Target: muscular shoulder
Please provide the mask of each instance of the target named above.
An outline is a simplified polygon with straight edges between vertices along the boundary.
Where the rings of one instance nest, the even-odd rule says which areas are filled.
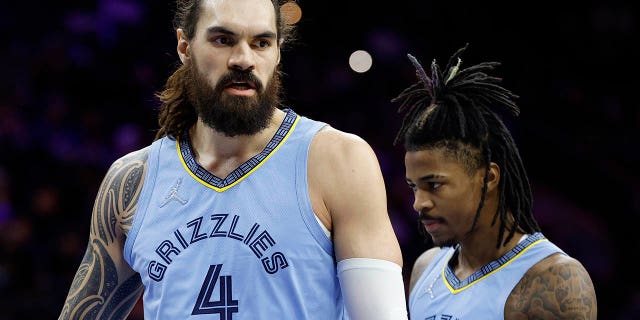
[[[595,291],[589,274],[579,261],[563,254],[557,253],[546,258],[535,265],[526,273],[513,290],[505,306],[505,318],[517,318],[525,316],[534,316],[546,319],[597,319],[597,307]]]
[[[123,188],[122,193],[124,203],[127,204],[135,199],[130,198],[136,194],[136,189],[140,188],[144,179],[144,174],[146,170],[150,146],[130,153],[116,160],[111,166],[107,175],[107,176],[112,178],[111,182],[120,187]]]
[[[416,283],[424,271],[432,261],[435,256],[441,249],[438,247],[434,247],[424,252],[418,257],[414,263],[411,273],[409,287],[409,292],[411,292]]]
[[[118,228],[113,229],[127,233],[131,225],[144,179],[150,147],[145,148],[132,152],[114,161],[108,170],[103,180],[99,190],[94,208],[94,216],[105,216],[110,217],[108,221],[116,221]]]
[[[309,154],[309,176],[312,189],[317,188],[322,191],[324,199],[332,194],[338,197],[346,196],[346,192],[368,190],[374,193],[380,191],[384,192],[384,183],[377,158],[371,146],[362,138],[354,134],[344,132],[328,126],[317,133],[311,144]]]
[[[316,134],[312,143],[311,148],[312,151],[324,151],[319,154],[331,157],[344,157],[357,155],[363,153],[368,156],[372,150],[369,144],[359,136],[354,134],[341,131],[329,126],[326,126]]]
[[[377,174],[380,170],[376,155],[369,143],[357,135],[341,131],[328,126],[318,132],[311,143],[309,157],[311,171],[316,169],[325,179],[330,177],[326,175],[334,173],[336,178],[351,178],[355,175],[368,175]]]
[[[114,161],[111,167],[110,166],[110,170],[117,170],[123,166],[126,166],[132,164],[146,164],[151,146],[147,146],[147,147],[131,152],[125,155]]]

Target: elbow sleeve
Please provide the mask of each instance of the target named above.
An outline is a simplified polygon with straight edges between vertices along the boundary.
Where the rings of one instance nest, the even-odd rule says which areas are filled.
[[[351,319],[358,320],[362,319],[371,320],[401,320],[408,319],[407,315],[404,284],[401,267],[393,262],[379,259],[361,258],[350,258],[338,262],[337,271],[347,311]]]

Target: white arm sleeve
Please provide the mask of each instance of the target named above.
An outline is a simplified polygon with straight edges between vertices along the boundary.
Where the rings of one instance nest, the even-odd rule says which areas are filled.
[[[354,320],[403,320],[408,319],[406,305],[404,285],[401,267],[393,262],[379,259],[361,258],[350,258],[338,262],[337,271],[348,315]]]

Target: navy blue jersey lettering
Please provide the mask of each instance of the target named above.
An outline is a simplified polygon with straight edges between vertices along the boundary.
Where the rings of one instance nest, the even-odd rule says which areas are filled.
[[[164,274],[167,268],[168,267],[164,265],[155,261],[151,261],[148,266],[148,269],[149,277],[155,281],[158,282],[162,280],[164,276]]]
[[[210,237],[224,237],[228,234],[224,231],[219,230],[224,223],[228,216],[228,214],[213,214],[210,219],[217,222],[213,228],[213,231],[211,232]]]
[[[264,268],[269,274],[273,274],[277,272],[279,269],[283,269],[287,267],[289,265],[284,255],[280,252],[275,252],[271,257],[271,259],[267,258],[263,258],[262,261]]]
[[[155,250],[158,255],[168,264],[170,264],[172,260],[169,256],[172,253],[176,255],[180,254],[180,250],[176,247],[174,246],[172,242],[168,240],[164,240]]]
[[[207,238],[207,235],[203,233],[199,233],[201,225],[202,225],[203,217],[199,217],[191,221],[186,225],[189,227],[193,227],[191,241],[190,243],[193,244],[193,243]]]
[[[258,258],[262,257],[263,252],[267,250],[267,249],[275,244],[275,241],[267,231],[265,229],[250,245],[250,246],[254,253]]]
[[[239,312],[238,300],[233,299],[232,280],[231,276],[220,276],[220,272],[222,268],[221,264],[217,265],[211,265],[204,280],[195,305],[192,312],[192,315],[210,314],[216,314],[220,315],[220,319],[232,319],[233,314]],[[220,286],[218,292],[219,292],[218,299],[215,299],[214,292],[216,285]]]

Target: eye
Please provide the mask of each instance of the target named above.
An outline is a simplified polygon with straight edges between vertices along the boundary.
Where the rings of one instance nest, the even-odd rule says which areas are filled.
[[[442,183],[436,182],[427,182],[427,184],[430,190],[436,190],[442,186]]]
[[[231,45],[233,42],[232,38],[227,36],[219,36],[211,40],[214,42],[220,45]]]
[[[267,48],[271,46],[271,41],[264,39],[260,39],[254,42],[254,46],[258,48]]]
[[[408,187],[415,193],[417,190],[417,186],[415,184],[407,182]]]

